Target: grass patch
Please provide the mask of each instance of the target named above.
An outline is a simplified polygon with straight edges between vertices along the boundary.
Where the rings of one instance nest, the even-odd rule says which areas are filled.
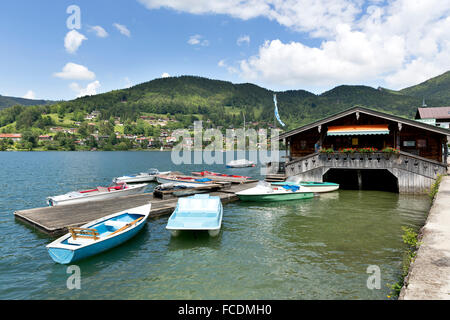
[[[408,245],[404,254],[403,261],[402,270],[402,274],[397,282],[392,285],[387,284],[391,290],[390,295],[388,295],[388,298],[397,299],[405,283],[404,283],[409,271],[411,265],[414,261],[416,257],[417,251],[421,243],[418,240],[418,233],[411,228],[402,226],[403,233],[402,237],[404,244]]]

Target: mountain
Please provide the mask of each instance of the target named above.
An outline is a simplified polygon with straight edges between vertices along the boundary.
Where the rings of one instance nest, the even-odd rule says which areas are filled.
[[[33,107],[27,111],[30,107],[25,108],[7,109],[0,112],[0,127],[23,119],[18,123],[33,124],[40,119],[40,114],[57,114],[61,117],[70,114],[70,119],[84,119],[84,115],[96,110],[101,112],[100,119],[108,120],[112,117],[120,117],[123,122],[129,121],[133,122],[143,115],[171,115],[187,126],[197,119],[208,120],[216,126],[230,127],[242,125],[244,112],[247,122],[257,122],[264,126],[274,122],[274,109],[273,94],[277,95],[280,118],[288,125],[283,129],[291,129],[358,105],[409,118],[413,118],[418,107],[422,105],[423,96],[416,91],[422,87],[433,93],[432,97],[425,96],[428,107],[450,105],[449,89],[444,85],[450,73],[441,76],[419,85],[399,91],[358,85],[341,85],[319,95],[303,90],[292,90],[277,92],[249,83],[236,84],[226,81],[210,79],[196,76],[183,76],[157,79],[128,88],[62,102],[57,102],[50,106]],[[44,126],[44,121],[40,121],[40,125]]]
[[[33,105],[45,105],[49,104],[54,103],[53,101],[45,100],[36,100],[21,98],[4,96],[0,95],[0,110],[6,108],[16,105],[30,106]]]
[[[424,82],[417,85],[406,88],[399,91],[402,94],[416,97],[424,99],[428,106],[428,99],[437,99],[446,101],[446,106],[450,105],[450,71],[447,71],[446,73],[430,79]]]
[[[274,107],[273,94],[276,93],[281,119],[290,127],[298,126],[346,109],[355,105],[359,105],[410,118],[414,117],[416,110],[422,103],[422,97],[409,96],[401,93],[381,88],[377,89],[365,86],[354,86],[342,85],[319,95],[303,90],[292,90],[280,92],[276,92],[249,83],[239,84],[224,81],[192,76],[183,76],[157,79],[129,88],[92,96],[84,97],[63,104],[71,110],[83,108],[87,111],[99,109],[106,120],[111,116],[132,117],[143,112],[161,114],[168,114],[197,115],[211,119],[217,125],[238,124],[242,122],[241,112],[245,112],[247,121],[260,121],[273,122]],[[444,102],[440,99],[429,99],[426,103],[430,106],[439,106]]]

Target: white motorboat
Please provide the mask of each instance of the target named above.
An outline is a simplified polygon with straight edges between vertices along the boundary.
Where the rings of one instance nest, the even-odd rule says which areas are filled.
[[[128,185],[125,183],[121,183],[114,186],[108,187],[99,187],[90,190],[74,191],[63,195],[53,196],[47,198],[47,202],[49,206],[55,206],[82,203],[90,201],[104,200],[117,197],[126,196],[136,194],[143,193],[148,184],[144,184]]]
[[[318,182],[306,181],[302,181],[300,177],[293,176],[286,178],[288,179],[284,182],[272,182],[272,185],[280,186],[287,185],[296,185],[306,187],[310,189],[315,193],[322,193],[335,191],[339,189],[339,184],[330,182]]]
[[[118,177],[113,179],[113,182],[116,183],[124,182],[127,183],[134,183],[151,182],[156,181],[156,176],[159,175],[165,175],[171,173],[171,171],[160,172],[158,169],[151,168],[148,172],[144,172],[134,175],[130,175]]]
[[[313,198],[314,194],[310,189],[302,186],[296,185],[270,186],[271,184],[264,181],[260,181],[256,187],[251,188],[235,193],[241,201],[254,201],[258,202],[273,201],[277,201],[296,200]]]
[[[237,160],[233,160],[227,163],[227,167],[230,168],[237,168],[254,167],[255,165],[255,163],[249,160],[245,159],[239,159]]]

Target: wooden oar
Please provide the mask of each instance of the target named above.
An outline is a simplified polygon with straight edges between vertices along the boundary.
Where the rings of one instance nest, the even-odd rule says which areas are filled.
[[[111,236],[124,230],[135,224],[140,221],[140,220],[144,218],[145,217],[141,217],[137,219],[132,222],[127,224],[121,228],[115,231],[108,236]]]

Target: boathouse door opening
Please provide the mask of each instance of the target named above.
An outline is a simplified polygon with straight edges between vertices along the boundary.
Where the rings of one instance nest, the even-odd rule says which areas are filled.
[[[323,181],[336,183],[340,184],[340,189],[357,190],[378,190],[398,193],[399,191],[398,179],[392,173],[385,169],[334,169],[334,168],[327,171],[323,177]]]

